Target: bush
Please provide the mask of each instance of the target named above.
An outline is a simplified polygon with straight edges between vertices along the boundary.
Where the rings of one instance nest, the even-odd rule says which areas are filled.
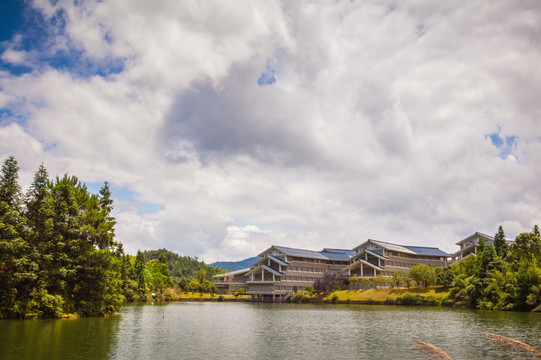
[[[330,299],[331,303],[336,304],[339,298],[339,296],[335,293],[334,292],[330,295]]]
[[[301,303],[308,298],[304,293],[296,293],[290,298],[290,302],[293,303]]]
[[[405,305],[423,305],[424,301],[424,297],[420,295],[416,294],[406,293],[400,300],[400,304]],[[397,300],[398,302],[398,297]]]
[[[223,302],[224,300],[224,296],[223,295],[219,295],[217,299],[218,302]]]

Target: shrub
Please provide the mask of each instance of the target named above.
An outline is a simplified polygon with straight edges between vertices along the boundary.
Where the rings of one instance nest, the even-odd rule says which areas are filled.
[[[336,304],[339,298],[339,296],[335,293],[334,292],[330,295],[330,299],[331,303]]]
[[[406,293],[401,299],[401,304],[406,305],[422,305],[424,302],[424,298],[420,295],[416,294]]]
[[[308,298],[307,297],[304,293],[296,293],[290,298],[290,302],[293,303],[301,303]]]

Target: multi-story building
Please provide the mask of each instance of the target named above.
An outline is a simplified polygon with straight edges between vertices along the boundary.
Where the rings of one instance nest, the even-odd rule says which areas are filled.
[[[483,239],[486,244],[493,244],[494,240],[494,237],[479,232],[475,232],[475,233],[463,239],[456,243],[460,248],[459,250],[452,255],[452,262],[460,261],[475,255],[478,249],[480,240]]]
[[[323,278],[325,273],[336,273],[345,276],[371,277],[382,276],[389,276],[396,271],[406,271],[416,264],[425,264],[431,266],[444,266],[467,257],[475,255],[480,239],[484,239],[486,243],[493,243],[493,237],[477,232],[456,243],[461,249],[452,255],[437,248],[394,244],[370,239],[351,250],[343,249],[324,249],[320,251],[316,251],[277,246],[272,246],[257,256],[261,258],[248,269],[213,276],[213,284],[217,286],[220,293],[230,293],[242,287],[246,289],[247,293],[268,300],[282,300],[314,283],[318,279]]]
[[[355,254],[349,259],[348,264],[342,271],[347,271],[348,275],[356,275],[360,277],[373,277],[378,275],[389,276],[396,271],[405,271],[415,265],[424,264],[431,266],[443,266],[447,265],[450,255],[435,247],[406,246],[369,239],[362,244],[354,248]]]
[[[272,246],[257,256],[262,258],[252,265],[244,274],[247,278],[247,294],[257,295],[267,299],[282,299],[292,293],[302,290],[307,286],[311,286],[317,278],[322,278],[324,273],[333,272],[338,272],[346,266],[350,257],[355,253],[351,250],[341,249],[325,249],[321,251],[315,251],[276,246]]]

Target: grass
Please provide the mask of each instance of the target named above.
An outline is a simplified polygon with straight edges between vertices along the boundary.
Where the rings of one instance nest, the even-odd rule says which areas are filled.
[[[357,302],[364,303],[386,303],[399,302],[403,299],[409,298],[426,300],[427,301],[440,303],[449,293],[448,288],[438,287],[430,287],[428,288],[400,288],[378,289],[356,290],[346,290],[336,291],[332,293],[338,295],[338,302],[346,302],[353,303]],[[329,295],[323,300],[330,300]]]

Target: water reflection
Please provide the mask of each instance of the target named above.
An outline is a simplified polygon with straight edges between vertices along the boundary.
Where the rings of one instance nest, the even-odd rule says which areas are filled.
[[[62,320],[32,320],[22,321],[4,320],[0,321],[0,359],[90,359],[94,360],[108,359],[114,336],[117,331],[121,317],[105,318]]]
[[[541,331],[541,314],[490,312],[437,308],[385,306],[349,306],[230,303],[174,303],[165,305],[127,306],[119,318],[45,321],[0,321],[0,338],[1,358],[10,359],[185,359],[291,359],[306,358],[313,359],[422,359],[422,355],[411,350],[411,339],[421,340],[440,347],[454,359],[513,359],[522,355],[505,348],[499,348],[487,343],[485,333],[492,332],[519,339],[539,348],[541,343],[538,335]]]

